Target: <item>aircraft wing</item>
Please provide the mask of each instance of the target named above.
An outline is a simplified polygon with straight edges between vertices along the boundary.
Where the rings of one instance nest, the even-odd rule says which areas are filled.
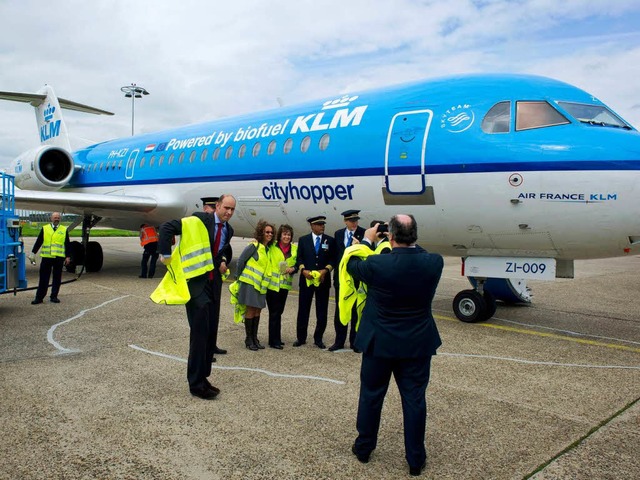
[[[157,200],[149,197],[129,196],[118,194],[108,195],[58,191],[44,191],[22,190],[15,188],[15,195],[16,207],[22,209],[41,210],[50,211],[54,209],[66,212],[71,210],[75,213],[94,213],[107,216],[122,216],[127,212],[147,213],[157,208],[158,204]]]

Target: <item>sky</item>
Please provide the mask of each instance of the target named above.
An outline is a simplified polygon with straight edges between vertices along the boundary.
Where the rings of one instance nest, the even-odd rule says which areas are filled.
[[[636,128],[640,128],[640,6],[639,0],[180,0],[92,1],[0,0],[0,91],[35,92],[45,84],[51,85],[60,97],[114,112],[116,116],[96,116],[65,110],[64,116],[74,148],[131,134],[131,103],[119,89],[134,82],[151,92],[135,103],[135,133],[147,133],[172,127],[278,107],[280,101],[286,105],[422,79],[462,73],[492,72],[541,74],[576,85],[602,100]],[[34,114],[29,104],[0,101],[0,170],[21,153],[40,145]]]

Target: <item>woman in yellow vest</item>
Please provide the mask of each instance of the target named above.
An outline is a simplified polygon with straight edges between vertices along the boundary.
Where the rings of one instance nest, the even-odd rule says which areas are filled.
[[[283,349],[284,344],[281,337],[281,320],[289,291],[292,287],[292,275],[296,273],[297,245],[292,243],[294,233],[291,225],[283,224],[278,229],[276,243],[269,249],[270,267],[271,272],[266,299],[269,311],[269,332],[268,343],[271,348]]]
[[[239,284],[237,303],[247,306],[244,319],[246,335],[245,344],[247,348],[254,351],[265,348],[260,343],[257,337],[261,310],[266,306],[266,295],[269,278],[269,258],[267,250],[274,242],[275,226],[263,220],[259,220],[254,233],[254,239],[243,251],[238,260],[236,277]]]

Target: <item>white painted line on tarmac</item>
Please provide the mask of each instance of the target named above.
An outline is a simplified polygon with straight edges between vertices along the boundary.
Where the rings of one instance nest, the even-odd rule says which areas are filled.
[[[113,302],[127,297],[131,295],[125,295],[107,301],[101,304],[81,311],[81,312],[74,316],[56,324],[51,327],[50,328],[47,333],[47,338],[48,342],[52,344],[56,348],[60,354],[75,353],[79,352],[81,350],[73,349],[69,349],[62,346],[57,342],[53,339],[53,335],[58,326],[71,322],[71,321],[81,317],[86,313],[92,310],[100,308],[112,302]]]
[[[640,366],[608,365],[578,364],[553,362],[537,361],[508,357],[503,357],[487,355],[454,353],[438,352],[436,356],[462,357],[475,358],[480,358],[496,360],[535,365],[554,366],[562,367],[583,368],[608,369],[621,369],[640,370]]]
[[[228,367],[215,365],[211,365],[213,369],[226,370],[240,370],[261,373],[269,376],[278,377],[298,379],[303,379],[323,381],[340,385],[344,385],[346,382],[327,378],[304,375],[283,374],[277,373],[262,369],[243,367]],[[186,359],[179,357],[149,350],[146,349],[133,344],[128,345],[134,349],[142,352],[185,363],[187,363]]]

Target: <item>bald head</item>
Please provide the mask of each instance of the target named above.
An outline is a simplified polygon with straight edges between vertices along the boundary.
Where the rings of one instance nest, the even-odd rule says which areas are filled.
[[[389,228],[391,239],[397,244],[401,246],[409,246],[414,244],[417,240],[417,224],[415,219],[412,215],[398,214],[392,217],[389,223]]]
[[[61,214],[58,212],[53,212],[51,215],[51,221],[54,226],[60,225],[59,224],[61,220]]]

